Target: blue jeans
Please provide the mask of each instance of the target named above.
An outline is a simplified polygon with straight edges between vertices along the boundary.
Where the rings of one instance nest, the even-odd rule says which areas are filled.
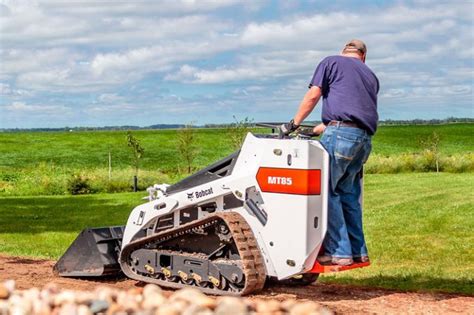
[[[330,181],[328,207],[328,226],[326,235],[323,243],[325,254],[333,257],[344,258],[359,257],[368,255],[363,232],[362,221],[362,211],[360,202],[361,190],[360,182],[362,166],[367,160],[371,150],[371,136],[361,129],[352,127],[328,126],[321,139],[321,143],[330,155]]]

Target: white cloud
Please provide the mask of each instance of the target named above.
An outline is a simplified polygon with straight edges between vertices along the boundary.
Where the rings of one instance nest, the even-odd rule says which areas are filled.
[[[331,13],[329,14],[319,14],[309,17],[301,17],[297,16],[286,21],[280,22],[250,23],[244,30],[241,37],[243,43],[249,45],[263,45],[273,47],[294,47],[294,45],[298,45],[302,47],[323,47],[328,45],[332,39],[321,35],[335,30],[342,30],[346,29],[339,24],[344,20],[344,25],[357,25],[360,17],[354,14],[346,13]]]
[[[37,72],[28,72],[24,74],[19,75],[17,80],[19,85],[26,86],[30,86],[34,88],[37,87],[37,84],[46,85],[53,86],[61,83],[62,82],[66,81],[69,76],[69,69],[58,69],[56,70],[45,71]]]
[[[0,81],[0,96],[9,97],[19,97],[30,96],[33,94],[32,93],[26,90],[13,88],[7,83],[1,83]]]
[[[15,76],[27,72],[33,72],[54,67],[63,67],[72,66],[76,58],[80,58],[82,55],[72,50],[63,48],[43,49],[28,49],[24,48],[22,49],[4,49],[0,50],[0,59],[2,60],[2,64],[0,68],[0,72],[6,75],[14,77]]]
[[[101,94],[98,98],[98,101],[102,103],[115,103],[124,101],[124,97],[119,95],[115,93],[103,93],[105,94]]]
[[[2,42],[11,47],[21,48],[26,46],[41,48],[62,45],[82,45],[93,44],[97,47],[123,47],[125,38],[129,45],[142,45],[160,39],[170,39],[178,37],[207,33],[217,29],[226,29],[228,22],[217,18],[199,13],[217,8],[232,5],[234,1],[192,3],[173,1],[127,3],[123,2],[101,2],[93,3],[54,1],[37,3],[32,1],[7,1],[3,6],[6,12],[0,22],[0,29],[2,33]],[[186,14],[173,16],[170,12],[175,9],[177,13]]]
[[[22,102],[17,101],[3,107],[9,112],[22,113],[34,113],[46,115],[53,114],[57,115],[60,114],[64,114],[70,111],[68,107],[61,105],[32,105]]]
[[[166,75],[164,80],[178,81],[190,83],[203,83],[208,84],[232,82],[246,80],[254,80],[263,81],[274,80],[283,77],[299,75],[302,76],[309,76],[313,69],[311,67],[315,66],[318,59],[325,55],[321,52],[308,50],[299,52],[293,51],[281,51],[247,55],[240,58],[240,65],[231,67],[219,67],[211,70],[201,69],[188,65],[182,65],[177,72]],[[295,54],[299,54],[299,58],[292,58]]]
[[[131,15],[149,15],[151,14],[159,16],[173,14],[186,14],[198,12],[206,12],[235,5],[241,2],[237,0],[161,0],[157,2],[138,1],[133,3],[129,2],[119,2],[112,0],[105,0],[96,2],[92,5],[85,5],[81,2],[69,2],[54,0],[42,0],[40,6],[56,12],[65,14],[94,15],[100,15],[109,14],[114,16]]]
[[[214,54],[229,50],[237,45],[230,39],[220,41],[220,45],[213,45],[212,40],[199,42],[191,41],[170,42],[165,45],[158,45],[138,48],[119,53],[113,53],[99,54],[94,57],[91,63],[91,68],[93,73],[96,77],[109,75],[111,73],[128,73],[133,72],[136,77],[140,78],[148,73],[169,71],[176,63],[184,61],[192,61],[197,59],[209,57]]]

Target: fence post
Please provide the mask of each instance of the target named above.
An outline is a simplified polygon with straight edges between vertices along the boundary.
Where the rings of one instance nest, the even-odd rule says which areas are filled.
[[[109,160],[108,158],[109,170],[108,174],[109,178],[109,181],[111,181],[111,174],[112,170],[111,161],[111,153],[109,150]]]

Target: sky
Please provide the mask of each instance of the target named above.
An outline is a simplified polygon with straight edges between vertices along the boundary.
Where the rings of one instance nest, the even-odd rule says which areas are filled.
[[[474,0],[430,1],[426,0],[398,1],[367,0],[259,1],[215,0],[107,1],[48,0],[42,1],[0,0],[0,128],[29,128],[128,125],[226,123],[247,118],[256,121],[289,121],[294,115],[317,65],[326,56],[339,54],[345,43],[353,38],[363,39],[368,47],[367,64],[379,78],[381,87],[378,97],[379,119],[425,119],[455,117],[474,117]],[[308,119],[319,120],[321,103]]]

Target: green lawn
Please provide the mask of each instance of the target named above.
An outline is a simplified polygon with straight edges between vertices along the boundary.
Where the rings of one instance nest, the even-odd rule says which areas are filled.
[[[366,235],[370,254],[373,263],[371,267],[321,277],[321,281],[409,290],[438,291],[474,294],[474,211],[474,175],[470,173],[462,174],[411,173],[391,175],[367,175],[365,189],[365,211],[364,215]],[[125,224],[128,214],[144,194],[122,193],[78,196],[6,197],[0,197],[0,252],[12,255],[51,258],[58,258],[83,227]]]
[[[364,221],[369,252],[373,265],[368,268],[323,277],[322,281],[345,283],[408,290],[431,290],[474,294],[474,192],[473,194],[474,178],[473,174],[423,173],[414,174],[372,175],[366,176],[365,193],[365,208]]]
[[[80,231],[84,228],[117,225],[125,225],[129,214],[134,207],[142,202],[143,193],[121,193],[119,194],[106,194],[71,196],[51,196],[17,197],[0,198],[0,252],[21,256],[26,256],[57,259],[61,256]]]

